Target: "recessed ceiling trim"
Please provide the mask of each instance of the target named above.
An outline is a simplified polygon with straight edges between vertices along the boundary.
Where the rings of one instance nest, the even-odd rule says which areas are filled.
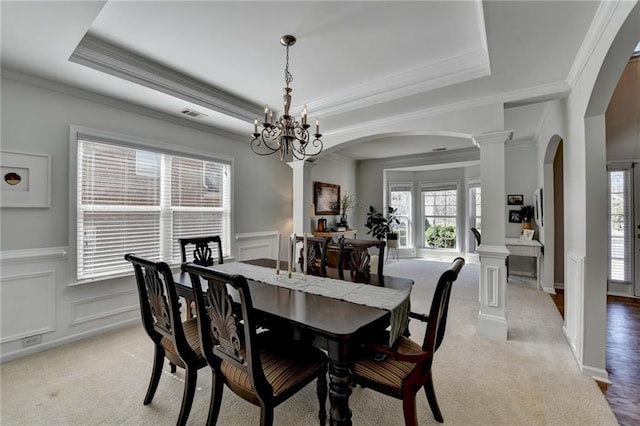
[[[342,91],[338,94],[307,102],[308,108],[320,116],[327,116],[336,115],[348,111],[374,105],[403,97],[444,87],[491,75],[488,53],[485,49],[480,49],[433,63],[427,64],[410,70],[365,83],[356,87]]]
[[[550,99],[563,98],[568,95],[570,88],[567,82],[558,82],[525,89],[501,93],[495,95],[472,99],[467,101],[449,104],[440,106],[373,120],[326,132],[325,136],[345,138],[356,138],[355,134],[361,133],[363,131],[375,131],[383,133],[389,130],[385,129],[412,121],[443,114],[485,106],[506,103],[513,100],[530,98],[531,99],[545,97]]]
[[[257,111],[262,111],[262,106],[256,103],[251,102],[173,70],[158,63],[142,57],[128,50],[114,45],[91,34],[86,34],[76,48],[68,60],[141,85],[227,115],[241,120],[252,121]]]

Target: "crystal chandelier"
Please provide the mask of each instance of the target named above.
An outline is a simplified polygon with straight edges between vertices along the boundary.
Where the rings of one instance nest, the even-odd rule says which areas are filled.
[[[291,35],[283,35],[280,40],[281,44],[286,47],[285,83],[284,93],[284,114],[274,122],[273,117],[273,112],[265,105],[263,122],[260,129],[257,116],[254,120],[254,131],[251,146],[252,151],[259,155],[269,155],[279,152],[282,161],[290,154],[294,158],[300,160],[317,155],[323,150],[322,135],[319,131],[319,120],[316,118],[314,139],[310,140],[309,130],[310,126],[307,122],[307,109],[305,104],[299,121],[289,113],[292,89],[288,85],[294,80],[289,71],[289,47],[295,44],[296,38]]]

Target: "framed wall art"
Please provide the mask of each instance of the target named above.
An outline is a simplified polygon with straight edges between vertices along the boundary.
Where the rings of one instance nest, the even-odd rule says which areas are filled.
[[[314,182],[314,193],[315,215],[340,215],[340,186],[338,185],[320,182]]]
[[[0,186],[0,204],[2,208],[8,207],[21,208],[45,208],[50,207],[51,191],[50,177],[51,171],[51,159],[49,155],[21,153],[17,152],[1,151],[0,156],[1,181]]]
[[[523,195],[521,195],[511,194],[507,196],[507,204],[510,205],[523,205]]]
[[[519,210],[510,210],[509,213],[509,222],[512,223],[520,223],[522,222],[522,218],[521,213]]]

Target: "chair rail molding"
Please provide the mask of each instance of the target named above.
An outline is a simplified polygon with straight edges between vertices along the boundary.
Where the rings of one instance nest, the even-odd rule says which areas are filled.
[[[68,260],[68,247],[49,247],[45,248],[22,249],[14,250],[4,250],[0,252],[0,262],[2,265],[9,264],[15,264],[33,262],[40,262],[54,260]]]

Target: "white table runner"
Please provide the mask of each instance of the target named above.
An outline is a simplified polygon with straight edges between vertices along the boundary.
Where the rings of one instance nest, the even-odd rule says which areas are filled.
[[[401,290],[316,276],[311,275],[303,276],[297,272],[292,279],[287,278],[287,271],[280,271],[280,275],[276,275],[275,270],[276,269],[238,262],[215,265],[211,268],[228,273],[242,275],[248,279],[286,288],[337,299],[390,311],[391,315],[390,346],[403,333],[407,325],[410,306],[410,289]]]

